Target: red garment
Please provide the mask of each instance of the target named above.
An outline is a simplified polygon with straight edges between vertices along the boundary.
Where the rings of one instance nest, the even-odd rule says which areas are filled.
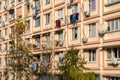
[[[56,20],[56,28],[60,27],[61,21],[60,20]]]

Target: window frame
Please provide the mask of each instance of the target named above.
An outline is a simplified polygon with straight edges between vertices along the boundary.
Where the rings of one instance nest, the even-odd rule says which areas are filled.
[[[88,51],[89,55],[89,60],[87,61],[92,62],[96,62],[96,58],[97,60],[96,55],[96,49],[92,49],[94,50],[90,50]]]
[[[38,17],[34,19],[34,25],[35,27],[39,27],[40,26],[40,17]],[[36,23],[36,21],[38,22]],[[36,25],[36,24],[38,24]]]
[[[78,40],[78,27],[74,27],[73,29],[72,27],[72,40]]]
[[[97,37],[96,36],[96,23],[93,23],[89,24],[89,38]]]

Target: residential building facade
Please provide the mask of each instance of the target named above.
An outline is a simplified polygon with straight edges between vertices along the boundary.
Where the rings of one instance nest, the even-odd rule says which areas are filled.
[[[25,0],[0,0],[0,80],[4,80],[4,69],[6,65],[6,54],[8,54],[10,49],[9,45],[10,46],[12,45],[10,37],[14,32],[14,20],[17,18],[26,18],[27,22],[27,24],[24,36],[26,41],[26,43],[32,43],[36,46],[33,47],[33,52],[36,57],[40,60],[41,60],[41,58],[47,62],[53,62],[51,71],[52,70],[57,73],[58,69],[59,58],[59,54],[65,54],[68,49],[73,46],[74,47],[78,49],[79,49],[79,54],[86,59],[87,63],[86,66],[90,69],[86,72],[95,72],[96,76],[96,80],[120,80],[120,26],[120,0],[30,0],[27,4]],[[9,72],[10,80],[14,80],[14,74]],[[43,56],[40,55],[43,54]]]

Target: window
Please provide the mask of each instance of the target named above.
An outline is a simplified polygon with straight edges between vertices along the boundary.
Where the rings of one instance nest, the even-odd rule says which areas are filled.
[[[89,50],[89,61],[92,62],[96,61],[96,50]]]
[[[72,6],[72,13],[78,13],[78,4],[76,4]]]
[[[46,37],[46,43],[50,44],[50,34],[47,34]]]
[[[2,36],[2,31],[0,29],[0,36]]]
[[[40,36],[36,37],[35,36],[35,40],[36,48],[40,48]]]
[[[37,10],[40,10],[40,0],[35,0],[35,5],[37,8]]]
[[[0,57],[0,67],[2,64],[2,59]]]
[[[22,17],[22,15],[19,15],[18,18],[21,19]]]
[[[22,2],[22,0],[18,0],[18,2]]]
[[[39,17],[35,19],[35,27],[41,26],[40,25],[40,17]]]
[[[76,27],[72,29],[72,40],[74,40],[78,39],[78,27]]]
[[[63,40],[63,31],[59,31],[58,34],[58,38],[59,40]]]
[[[50,62],[50,54],[43,54],[43,62]]]
[[[96,7],[96,2],[95,1],[97,0],[89,0],[89,11],[95,11]]]
[[[12,26],[11,29],[11,34],[14,34],[14,26]]]
[[[14,11],[13,9],[9,12],[10,16],[10,19],[13,20],[14,20],[14,14],[15,16]]]
[[[7,36],[7,28],[5,28],[5,36]]]
[[[89,25],[89,37],[95,37],[96,35],[96,24],[94,23],[90,24]]]
[[[111,48],[107,49],[107,59],[110,59],[114,57],[119,59],[120,57],[120,48]]]
[[[110,4],[120,1],[120,0],[107,0],[107,3]]]
[[[6,6],[7,8],[8,4],[8,0],[4,0],[4,6]]]
[[[109,30],[110,32],[120,30],[120,19],[119,18],[115,18],[117,19],[114,19],[107,21],[108,32]]]
[[[0,43],[0,51],[2,51],[2,47]]]
[[[2,23],[2,20],[0,15],[0,23]]]
[[[5,43],[5,52],[8,48],[7,43]]]
[[[7,22],[7,14],[3,15],[5,16],[5,22]]]
[[[26,29],[29,30],[30,30],[30,20],[27,21],[27,25]]]
[[[46,25],[50,24],[50,13],[49,13],[47,14],[46,15]]]
[[[2,9],[1,5],[2,6],[0,1],[0,10]]]
[[[49,4],[50,2],[50,0],[46,0],[46,4]]]
[[[63,9],[59,9],[58,12],[58,19],[62,19],[63,17]]]

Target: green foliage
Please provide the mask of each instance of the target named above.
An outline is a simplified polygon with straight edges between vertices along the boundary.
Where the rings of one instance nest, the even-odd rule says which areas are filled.
[[[13,42],[11,43],[15,45],[11,48],[13,49],[11,50],[9,55],[8,56],[8,62],[9,68],[13,70],[16,74],[26,73],[27,76],[32,75],[29,69],[29,65],[33,63],[34,62],[36,62],[36,60],[33,55],[32,52],[31,50],[30,52],[30,49],[28,45],[26,45],[24,38],[24,33],[26,25],[26,21],[25,20],[21,20],[17,19],[15,21],[14,37],[11,42]]]
[[[78,56],[78,54],[79,50],[77,49],[72,48],[68,50],[63,59],[60,60],[62,61],[60,61],[62,65],[60,68],[61,74],[62,72],[62,77],[60,77],[60,80],[95,80],[95,76],[94,73],[85,73],[86,70],[88,70],[88,68],[84,66],[86,63],[85,59],[80,56]]]

